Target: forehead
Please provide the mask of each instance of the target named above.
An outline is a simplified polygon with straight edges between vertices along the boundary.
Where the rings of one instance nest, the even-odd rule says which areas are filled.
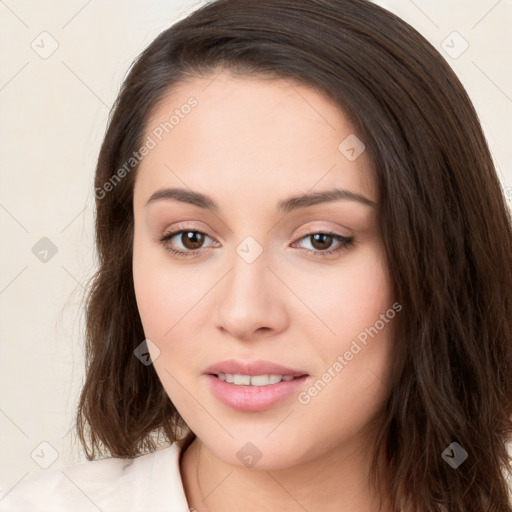
[[[355,159],[349,159],[344,152],[347,140],[353,145],[359,140],[342,110],[332,101],[313,87],[287,79],[270,79],[259,77],[236,76],[225,70],[216,74],[188,79],[172,89],[157,106],[147,122],[144,136],[154,138],[155,146],[142,160],[138,169],[135,194],[148,194],[161,185],[187,186],[196,190],[222,189],[242,197],[246,191],[254,198],[259,195],[263,197],[274,191],[280,195],[314,189],[323,189],[335,186],[349,188],[376,201],[376,193],[370,161],[364,151]]]

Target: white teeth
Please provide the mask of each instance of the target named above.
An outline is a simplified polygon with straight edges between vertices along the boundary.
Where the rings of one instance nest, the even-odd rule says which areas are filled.
[[[251,381],[251,377],[246,375],[239,375],[235,374],[234,377],[234,384],[239,385],[250,385]]]
[[[286,381],[290,381],[294,379],[294,376],[270,375],[262,375],[254,376],[234,374],[229,374],[219,373],[218,376],[219,379],[229,383],[233,383],[236,385],[243,385],[262,386],[274,384],[281,382],[281,380]]]

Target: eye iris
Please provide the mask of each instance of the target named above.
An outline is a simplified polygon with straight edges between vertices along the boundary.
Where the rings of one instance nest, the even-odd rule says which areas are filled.
[[[333,236],[328,234],[319,233],[317,234],[311,235],[313,239],[313,243],[312,244],[315,248],[320,250],[329,248],[332,242]],[[320,247],[317,247],[316,244],[320,239]]]
[[[193,250],[200,248],[204,240],[204,234],[198,232],[192,231],[188,231],[182,233],[181,237],[183,245],[188,249]],[[189,245],[192,244],[192,246]]]

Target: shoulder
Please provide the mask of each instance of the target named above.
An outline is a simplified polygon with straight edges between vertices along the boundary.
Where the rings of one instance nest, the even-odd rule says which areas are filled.
[[[156,512],[188,512],[188,507],[179,470],[179,447],[175,444],[166,448],[131,459],[109,458],[85,462],[42,473],[19,482],[11,488],[0,490],[0,512],[25,512],[29,510],[33,512],[61,512],[73,510],[73,512],[120,512],[150,510]]]

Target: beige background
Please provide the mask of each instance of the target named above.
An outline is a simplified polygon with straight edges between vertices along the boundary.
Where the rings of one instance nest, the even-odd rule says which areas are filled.
[[[131,62],[159,32],[204,2],[171,0],[129,1],[68,0],[26,1],[7,0],[0,3],[1,40],[0,97],[1,120],[0,129],[1,180],[0,199],[1,260],[0,287],[1,334],[0,385],[1,487],[8,488],[36,473],[85,460],[74,436],[70,434],[83,375],[83,316],[81,302],[86,281],[94,269],[93,222],[93,176],[95,163],[111,106]],[[509,199],[512,204],[512,151],[510,142],[512,106],[512,75],[511,0],[436,0],[387,0],[379,3],[412,24],[440,50],[462,80],[476,106]],[[31,250],[42,237],[47,237],[58,251],[42,263]],[[451,57],[440,47],[445,40],[453,47]],[[456,31],[470,46],[459,57],[452,57],[463,49],[464,40],[451,32]],[[58,48],[49,56],[45,54],[58,44]]]

